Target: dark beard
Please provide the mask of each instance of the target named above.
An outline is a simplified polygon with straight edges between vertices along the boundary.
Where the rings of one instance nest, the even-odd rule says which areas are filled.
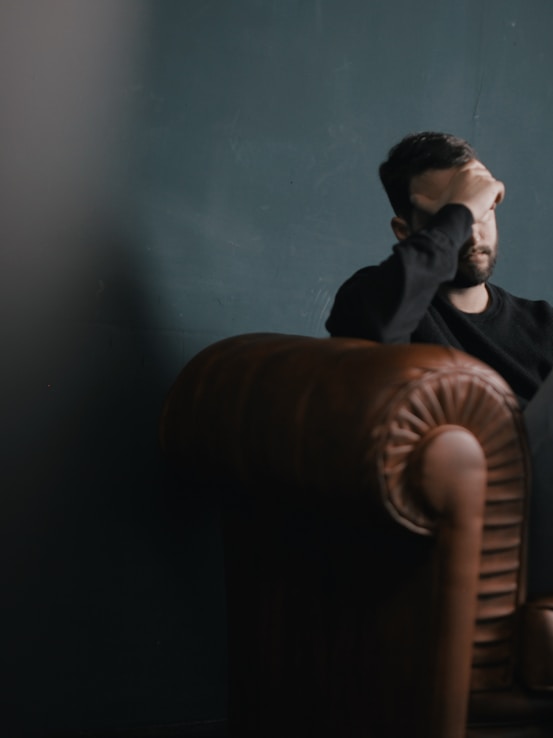
[[[488,281],[492,274],[496,263],[496,254],[492,254],[492,250],[487,248],[483,249],[489,258],[487,266],[480,266],[467,259],[466,256],[469,250],[462,250],[460,254],[458,268],[455,277],[448,284],[455,288],[468,288],[473,287]]]

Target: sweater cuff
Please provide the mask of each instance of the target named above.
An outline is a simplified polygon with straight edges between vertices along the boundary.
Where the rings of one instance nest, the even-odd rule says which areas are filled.
[[[430,219],[426,227],[428,229],[437,229],[446,233],[451,240],[455,243],[463,244],[470,238],[472,225],[474,224],[474,219],[472,213],[469,208],[461,204],[447,204]]]

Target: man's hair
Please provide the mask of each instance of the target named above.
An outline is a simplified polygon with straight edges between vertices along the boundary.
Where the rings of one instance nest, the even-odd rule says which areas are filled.
[[[412,205],[410,199],[410,184],[413,177],[431,169],[447,169],[465,164],[478,156],[469,143],[462,139],[446,133],[430,132],[422,132],[408,135],[390,150],[386,161],[381,164],[379,170],[380,178],[395,213],[409,221],[412,213]]]

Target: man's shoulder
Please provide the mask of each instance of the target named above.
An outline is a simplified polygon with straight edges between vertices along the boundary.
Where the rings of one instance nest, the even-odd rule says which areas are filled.
[[[500,302],[506,307],[512,307],[522,311],[535,313],[550,314],[553,320],[553,307],[548,301],[541,299],[537,300],[523,297],[514,294],[504,288],[492,283],[488,283],[488,288],[491,294],[492,300]]]

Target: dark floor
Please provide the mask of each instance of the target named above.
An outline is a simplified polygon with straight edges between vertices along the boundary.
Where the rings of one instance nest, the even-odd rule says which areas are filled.
[[[79,734],[80,738],[228,738],[226,720],[211,720],[198,722],[163,725],[141,726],[117,730],[91,733],[83,732]]]

